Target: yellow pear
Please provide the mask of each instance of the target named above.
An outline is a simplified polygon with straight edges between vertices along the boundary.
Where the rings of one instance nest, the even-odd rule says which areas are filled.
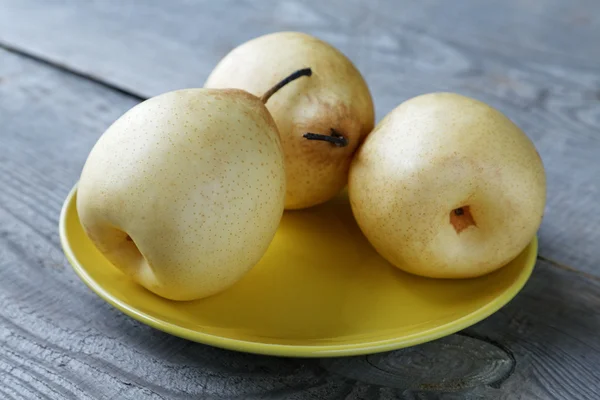
[[[237,47],[224,57],[212,72],[205,83],[206,88],[236,88],[245,90],[258,96],[263,94],[281,78],[299,68],[310,68],[312,76],[288,86],[271,97],[266,104],[279,129],[285,154],[287,185],[285,209],[298,209],[313,206],[331,199],[346,185],[349,165],[356,150],[374,125],[374,112],[372,100],[368,87],[360,73],[346,56],[330,45],[312,36],[296,32],[278,32],[253,39]]]
[[[349,176],[349,195],[352,209],[361,230],[379,253],[398,268],[423,276],[438,278],[462,278],[479,276],[497,269],[516,257],[534,237],[542,220],[546,197],[546,182],[543,164],[532,142],[516,125],[500,112],[482,102],[454,93],[432,93],[413,98],[401,104],[384,118],[369,136],[353,161]]]
[[[162,94],[141,103],[131,109],[110,126],[91,150],[81,174],[77,195],[77,208],[84,230],[101,252],[117,267],[149,290],[168,299],[187,300],[202,298],[222,291],[238,280],[260,260],[273,238],[284,210],[285,186],[284,158],[279,135],[273,119],[260,99],[241,90],[185,89]]]

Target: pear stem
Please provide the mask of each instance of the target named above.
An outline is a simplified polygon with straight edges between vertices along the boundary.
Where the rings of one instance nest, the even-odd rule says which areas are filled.
[[[266,103],[272,95],[289,83],[303,76],[311,76],[312,72],[311,68],[305,68],[297,71],[293,73],[278,83],[270,89],[261,97],[261,102]]]
[[[302,136],[309,140],[315,140],[326,141],[331,143],[338,147],[343,147],[347,146],[349,142],[347,138],[340,134],[332,128],[331,131],[331,135],[327,135],[312,133],[306,133]]]

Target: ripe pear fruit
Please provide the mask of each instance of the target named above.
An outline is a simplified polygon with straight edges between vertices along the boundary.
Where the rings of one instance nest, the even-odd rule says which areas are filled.
[[[211,88],[236,88],[245,90],[258,96],[264,93],[282,77],[302,66],[312,69],[312,78],[296,82],[272,96],[266,104],[279,129],[285,154],[287,185],[285,209],[302,209],[322,203],[330,199],[346,186],[349,166],[356,150],[374,125],[374,110],[370,91],[361,74],[347,57],[330,45],[312,36],[296,32],[278,32],[259,37],[240,45],[223,58],[209,76],[204,86]]]
[[[77,211],[86,233],[108,260],[140,284],[156,294],[172,300],[189,300],[202,298],[222,291],[237,281],[260,260],[273,238],[283,213],[285,190],[284,156],[277,128],[269,112],[259,98],[241,90],[186,89],[165,93],[138,104],[113,123],[93,147],[82,170],[77,193]]]
[[[454,93],[433,93],[416,97],[404,102],[386,116],[369,136],[353,161],[349,176],[349,194],[352,210],[362,231],[378,252],[396,267],[418,275],[437,278],[463,278],[480,276],[500,268],[519,254],[535,236],[542,220],[546,198],[546,182],[543,164],[532,142],[516,125],[500,112],[482,102]]]

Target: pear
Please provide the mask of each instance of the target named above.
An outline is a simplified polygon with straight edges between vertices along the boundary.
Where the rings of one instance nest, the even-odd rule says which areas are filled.
[[[277,82],[280,77],[288,74],[298,67],[304,66],[312,69],[312,77],[288,86],[271,97],[267,105],[279,129],[285,154],[287,185],[285,209],[302,209],[322,203],[332,198],[346,186],[349,165],[356,150],[374,125],[374,110],[370,91],[360,73],[348,58],[332,46],[312,36],[296,32],[277,32],[253,39],[234,49],[219,62],[206,81],[204,86],[210,88],[236,88],[245,90],[258,96],[264,93]]]
[[[134,280],[157,295],[174,300],[189,300],[202,298],[221,292],[236,282],[260,260],[273,238],[284,210],[285,188],[284,155],[276,125],[261,99],[239,89],[202,89],[177,90],[156,96],[133,107],[110,126],[93,147],[83,168],[78,186],[76,207],[83,227],[96,246],[111,262]]]
[[[396,267],[418,275],[437,278],[464,278],[480,276],[500,268],[518,255],[534,237],[542,220],[546,198],[546,180],[543,164],[533,144],[523,131],[500,112],[480,101],[452,93],[430,93],[413,98],[401,104],[383,119],[369,136],[353,161],[349,176],[349,196],[353,213],[362,231],[377,251]]]

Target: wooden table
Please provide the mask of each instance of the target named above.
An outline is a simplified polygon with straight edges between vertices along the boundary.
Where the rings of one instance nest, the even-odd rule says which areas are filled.
[[[421,2],[292,0],[240,1],[115,1],[0,0],[0,399],[389,399],[600,399],[600,3],[596,0],[425,1]],[[378,120],[401,101],[427,91],[450,90],[479,98],[502,110],[528,133],[541,153],[548,173],[548,205],[540,234],[540,257],[530,282],[511,303],[486,320],[458,334],[420,346],[384,354],[352,358],[313,360],[272,358],[225,351],[176,338],[136,322],[103,302],[77,278],[62,254],[57,231],[59,212],[64,198],[77,180],[88,152],[104,129],[126,110],[147,97],[178,88],[201,86],[214,64],[232,48],[251,37],[278,30],[300,30],[317,35],[343,50],[360,68],[374,92]]]

